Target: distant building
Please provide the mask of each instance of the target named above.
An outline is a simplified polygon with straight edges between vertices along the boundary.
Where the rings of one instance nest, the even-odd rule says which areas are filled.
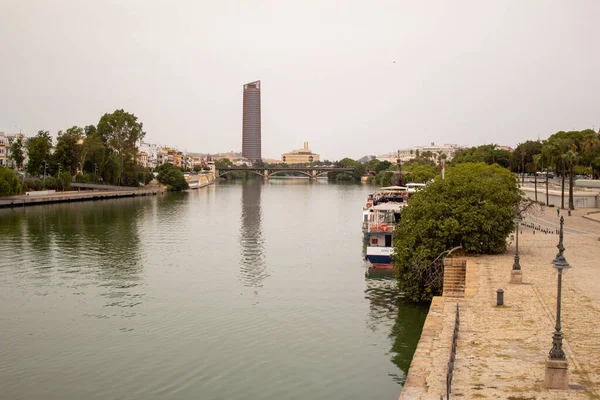
[[[433,142],[428,146],[418,146],[410,148],[400,149],[395,152],[384,154],[376,157],[380,161],[387,161],[395,163],[398,158],[403,162],[411,160],[418,156],[416,155],[431,154],[431,158],[436,158],[444,153],[447,160],[451,160],[459,150],[463,149],[464,147],[454,144],[435,145]]]
[[[304,149],[293,150],[290,152],[282,155],[281,160],[283,162],[290,164],[308,163],[320,160],[320,156],[312,152],[308,147],[308,142],[304,142]]]
[[[260,80],[243,85],[243,104],[242,149],[242,156],[252,161],[261,160],[261,101]]]
[[[15,140],[21,137],[23,144],[22,150],[24,158],[23,165],[24,167],[28,161],[28,156],[26,144],[26,140],[25,136],[21,133],[11,134],[7,134],[3,132],[0,132],[0,165],[7,167],[14,168],[15,164],[11,157],[11,148]]]

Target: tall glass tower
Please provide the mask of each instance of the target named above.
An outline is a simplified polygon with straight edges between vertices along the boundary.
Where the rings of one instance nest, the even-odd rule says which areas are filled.
[[[261,160],[261,104],[260,81],[244,84],[243,93],[242,150],[242,156],[253,161]]]

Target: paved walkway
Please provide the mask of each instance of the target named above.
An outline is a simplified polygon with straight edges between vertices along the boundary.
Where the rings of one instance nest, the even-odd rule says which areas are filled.
[[[521,400],[536,399],[600,399],[600,226],[598,222],[582,218],[589,210],[574,210],[571,217],[565,215],[565,256],[572,267],[563,278],[563,310],[562,325],[566,340],[565,345],[571,375],[570,382],[572,389],[568,391],[550,390],[544,388],[544,362],[552,345],[556,308],[557,275],[551,264],[557,252],[558,236],[523,227],[519,239],[519,247],[523,272],[523,285],[508,284],[514,255],[514,243],[505,255],[483,256],[471,259],[477,272],[478,287],[471,297],[459,300],[461,307],[461,328],[458,346],[453,387],[453,397],[465,399],[485,398]],[[547,208],[528,218],[531,223],[558,230],[558,219],[555,208]],[[505,307],[496,307],[496,291],[500,288],[504,289]]]

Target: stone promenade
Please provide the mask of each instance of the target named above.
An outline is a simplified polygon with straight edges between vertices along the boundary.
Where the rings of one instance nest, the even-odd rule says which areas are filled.
[[[594,220],[583,218],[590,210],[575,210],[570,217],[565,214],[565,257],[572,267],[563,277],[563,310],[562,323],[570,375],[570,391],[549,390],[544,387],[545,361],[552,344],[556,310],[557,275],[551,263],[557,253],[558,235],[543,233],[543,229],[558,230],[558,216],[555,208],[546,208],[527,218],[526,223],[542,230],[522,226],[519,238],[519,249],[523,274],[523,284],[509,284],[514,252],[513,239],[506,254],[468,258],[465,298],[438,298],[430,323],[431,329],[424,328],[425,338],[416,353],[401,399],[439,399],[441,394],[445,394],[445,376],[454,321],[453,311],[456,303],[460,305],[460,329],[452,388],[452,398],[471,399],[479,398],[521,400],[544,399],[600,399],[600,223]],[[504,289],[505,304],[502,308],[496,306],[496,289]]]

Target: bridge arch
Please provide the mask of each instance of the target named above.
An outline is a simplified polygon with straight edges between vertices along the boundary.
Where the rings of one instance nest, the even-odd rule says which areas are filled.
[[[326,176],[331,172],[336,172],[340,174],[344,174],[348,175],[352,177],[353,175],[353,173],[349,171],[322,171],[317,174],[316,177]]]
[[[256,170],[250,169],[239,169],[235,170],[219,170],[219,172],[218,176],[220,177],[230,173],[239,172],[244,172],[248,173],[249,172],[255,174],[259,176],[264,177],[264,174]]]
[[[302,174],[308,177],[312,177],[312,173],[306,170],[292,169],[281,169],[283,170],[279,170],[272,172],[269,173],[269,177],[272,176],[282,173],[293,172]]]

